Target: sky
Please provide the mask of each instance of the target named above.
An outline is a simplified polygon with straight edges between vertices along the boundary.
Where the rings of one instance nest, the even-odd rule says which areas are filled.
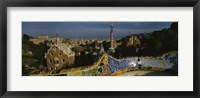
[[[114,38],[119,38],[132,34],[148,33],[153,31],[165,29],[163,28],[169,28],[172,22],[22,22],[22,33],[24,34],[28,34],[28,35],[33,37],[44,36],[48,36],[51,38],[55,37],[57,33],[59,37],[66,38],[109,38],[110,34],[110,26],[112,23],[114,27],[113,30],[114,34]]]

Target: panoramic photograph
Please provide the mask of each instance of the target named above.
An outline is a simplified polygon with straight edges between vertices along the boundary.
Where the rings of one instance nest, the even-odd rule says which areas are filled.
[[[22,76],[178,76],[178,22],[123,22],[114,21],[110,22],[22,22]]]

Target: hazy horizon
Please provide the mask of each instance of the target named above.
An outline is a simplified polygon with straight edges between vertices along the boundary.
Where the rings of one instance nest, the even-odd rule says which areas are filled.
[[[49,36],[50,38],[54,38],[57,33],[60,36],[58,37],[67,38],[109,38],[110,36],[110,24],[113,24],[114,26],[113,33],[114,31],[114,38],[118,38],[123,37],[132,34],[134,34],[149,33],[153,31],[165,29],[163,28],[169,28],[172,22],[22,22],[22,34],[27,34],[33,37],[44,36]]]

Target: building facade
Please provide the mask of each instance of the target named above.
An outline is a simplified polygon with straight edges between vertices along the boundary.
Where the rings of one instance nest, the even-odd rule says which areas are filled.
[[[72,66],[74,64],[75,58],[75,54],[70,48],[70,47],[64,44],[56,44],[52,45],[45,55],[45,57],[47,64],[48,70],[59,70],[63,68],[68,66]]]

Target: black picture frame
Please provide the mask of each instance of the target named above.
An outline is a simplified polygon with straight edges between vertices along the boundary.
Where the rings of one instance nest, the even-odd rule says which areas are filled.
[[[199,76],[200,72],[199,61],[198,59],[200,54],[199,55],[199,50],[198,50],[200,46],[199,43],[200,34],[198,34],[200,30],[200,0],[95,0],[97,1],[91,0],[1,0],[0,3],[0,58],[0,96],[3,98],[24,98],[47,97],[64,98],[62,97],[80,98],[85,97],[89,98],[98,97],[98,98],[102,97],[107,98],[113,97],[123,98],[121,97],[128,98],[138,98],[136,97],[143,98],[194,98],[198,98],[199,96]],[[71,91],[62,92],[50,91],[41,91],[43,92],[35,91],[7,91],[7,36],[7,7],[193,7],[193,25],[194,23],[193,32],[193,47],[194,51],[193,56],[194,56],[193,67],[194,65],[193,72],[193,91],[107,91]]]

